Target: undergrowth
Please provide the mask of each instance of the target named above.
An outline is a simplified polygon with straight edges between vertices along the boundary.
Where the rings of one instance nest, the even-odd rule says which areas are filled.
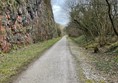
[[[107,47],[107,51],[104,53],[100,52],[102,53],[91,53],[90,49],[89,51],[88,49],[87,52],[90,53],[92,58],[93,58],[92,61],[93,62],[92,65],[94,65],[97,70],[102,74],[104,75],[105,74],[109,79],[114,80],[115,77],[115,80],[118,76],[118,42],[117,41],[112,43],[109,45],[105,47]],[[85,41],[85,37],[83,36],[76,38],[71,38],[74,42],[78,44],[78,46],[87,47],[85,46],[90,46],[91,47],[96,45],[96,43],[92,41],[87,42]],[[89,80],[88,83],[91,83]]]

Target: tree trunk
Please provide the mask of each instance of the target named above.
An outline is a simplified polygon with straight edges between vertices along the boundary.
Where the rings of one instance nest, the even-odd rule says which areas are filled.
[[[108,6],[108,12],[110,21],[115,34],[118,36],[118,33],[116,29],[112,18],[111,11],[111,6],[108,0],[106,0],[106,2]]]

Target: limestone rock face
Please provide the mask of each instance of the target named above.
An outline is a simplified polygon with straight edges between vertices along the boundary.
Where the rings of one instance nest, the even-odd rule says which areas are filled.
[[[0,50],[4,52],[8,52],[11,48],[15,48],[12,46],[16,45],[18,46],[27,45],[32,43],[36,43],[36,42],[45,40],[53,38],[58,36],[57,33],[57,29],[55,27],[55,23],[53,17],[52,10],[50,2],[50,0],[1,0],[0,3]]]

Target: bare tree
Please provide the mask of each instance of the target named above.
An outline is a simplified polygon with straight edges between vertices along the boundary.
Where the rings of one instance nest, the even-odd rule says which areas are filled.
[[[118,36],[118,33],[115,27],[115,26],[112,16],[112,11],[111,13],[112,10],[110,2],[107,0],[106,1],[106,2],[108,6],[108,12],[110,21],[115,34]]]

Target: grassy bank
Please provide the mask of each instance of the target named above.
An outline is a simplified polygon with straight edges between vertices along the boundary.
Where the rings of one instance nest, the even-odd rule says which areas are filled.
[[[47,49],[57,42],[60,38],[57,38],[43,42],[40,42],[36,44],[31,45],[19,50],[12,52],[8,54],[1,54],[0,57],[0,83],[8,83],[14,75],[16,75],[23,70],[23,68],[33,61],[35,59],[41,56],[42,53]]]
[[[109,49],[107,50],[112,49],[112,50],[106,52],[104,52],[92,53],[94,52],[90,49],[92,48],[84,49],[83,49],[86,54],[84,56],[88,58],[86,59],[89,59],[91,63],[92,66],[95,67],[96,70],[99,71],[100,74],[104,76],[109,83],[113,82],[116,83],[118,80],[117,81],[118,77],[118,55],[117,48],[113,50],[112,48],[116,47],[118,46],[117,42],[113,43],[111,43],[111,44],[104,47],[104,48],[101,49],[103,50],[104,50],[105,47],[106,47]],[[79,45],[77,46],[83,47],[85,48],[89,46],[90,47],[91,45],[91,47],[95,46],[96,43],[93,41],[86,41],[84,37],[85,36],[80,36],[82,37],[74,38],[70,38],[77,44]],[[100,48],[98,48],[100,49],[102,48]]]

